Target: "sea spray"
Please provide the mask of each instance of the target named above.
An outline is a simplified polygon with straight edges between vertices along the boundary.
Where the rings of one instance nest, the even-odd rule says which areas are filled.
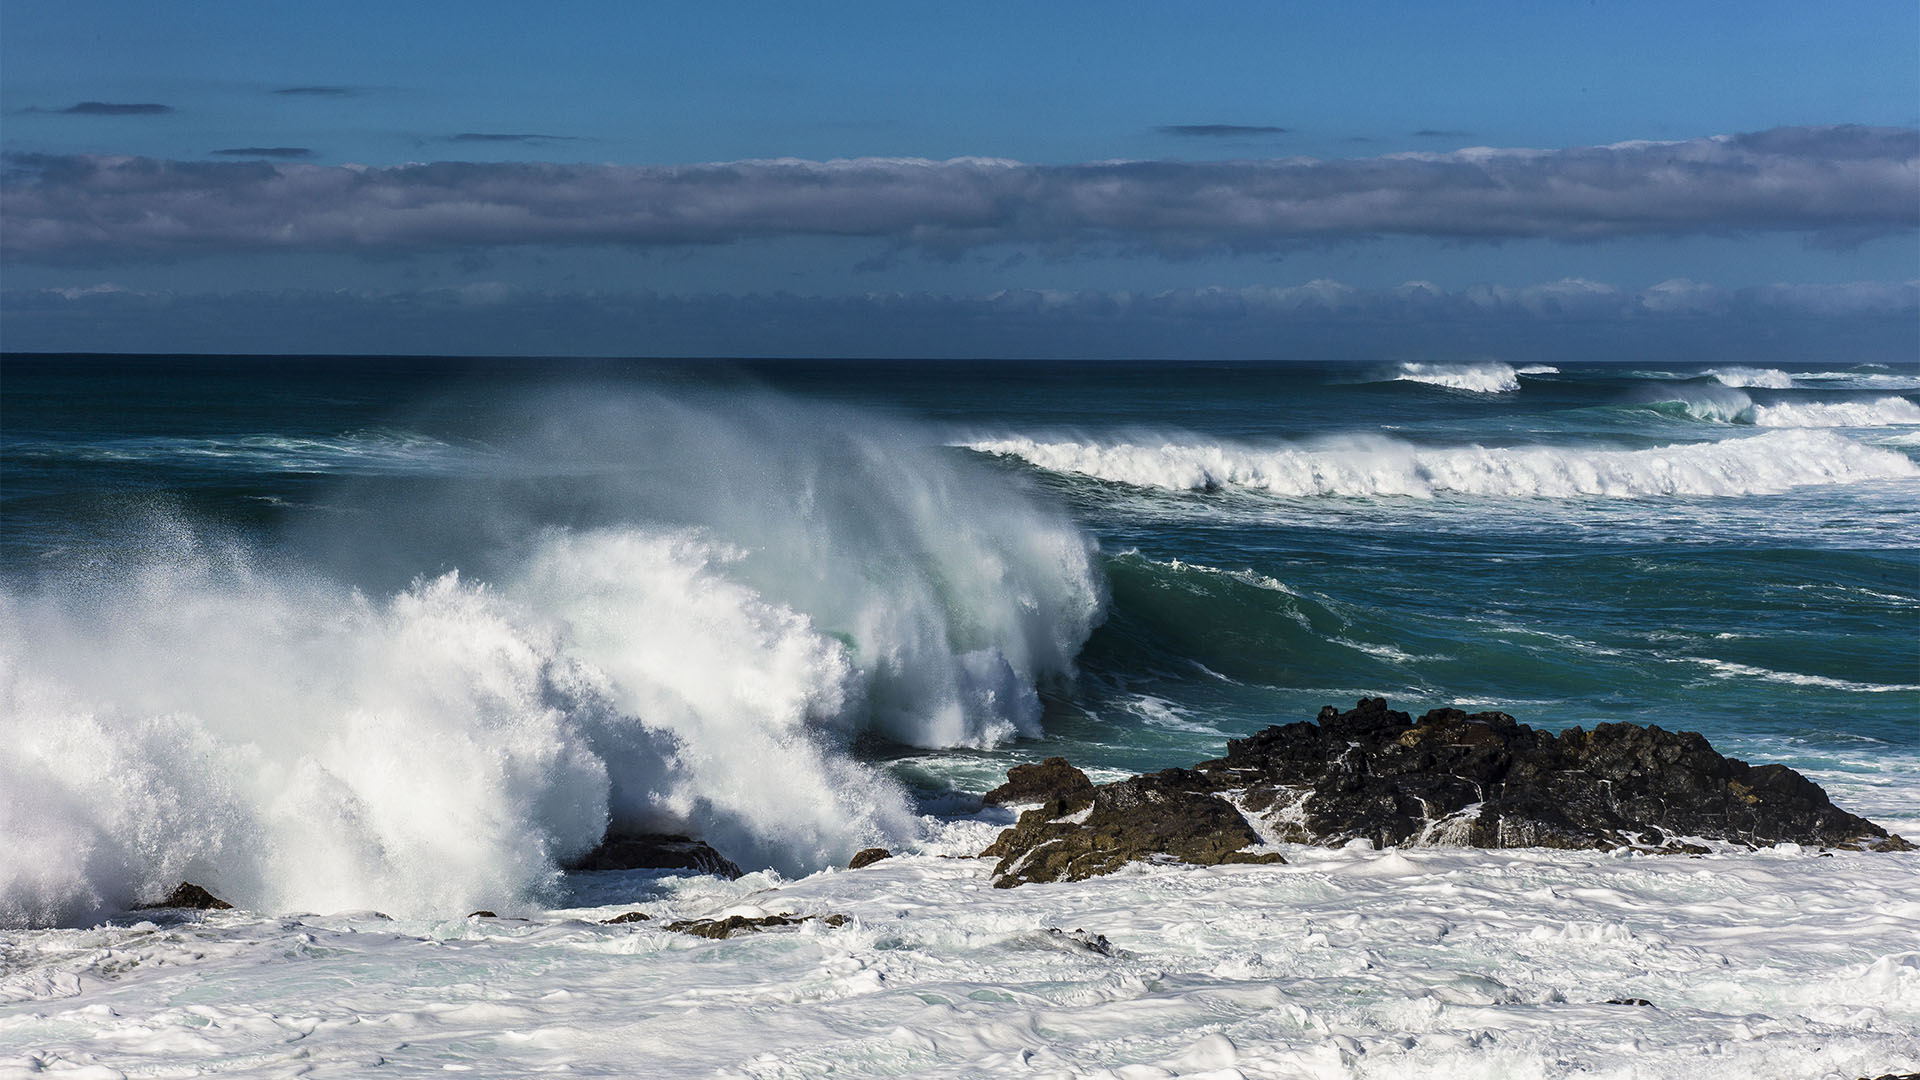
[[[373,486],[338,491],[329,525],[262,549],[174,513],[138,524],[146,549],[103,565],[59,567],[2,595],[9,630],[0,660],[0,735],[16,750],[0,762],[0,922],[19,926],[84,921],[192,878],[241,905],[264,910],[374,908],[418,915],[551,902],[561,864],[614,828],[683,828],[702,834],[745,864],[804,873],[874,844],[910,844],[922,826],[903,791],[849,751],[863,733],[918,746],[983,746],[1040,730],[1036,684],[1067,677],[1105,602],[1091,541],[1008,475],[939,447],[908,425],[749,394],[715,401],[603,394],[527,400],[445,499]],[[408,584],[385,590],[371,583],[408,563],[420,568]],[[353,576],[336,551],[378,567]]]
[[[1465,392],[1489,394],[1512,392],[1519,389],[1517,373],[1511,365],[1493,361],[1471,364],[1435,364],[1412,362],[1402,364],[1392,380],[1417,382]],[[1548,373],[1557,370],[1550,367],[1532,367],[1526,373]]]

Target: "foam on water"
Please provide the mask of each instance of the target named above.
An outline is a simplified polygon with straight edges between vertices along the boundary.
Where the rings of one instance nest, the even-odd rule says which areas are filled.
[[[1752,423],[1762,427],[1836,427],[1855,428],[1920,425],[1920,406],[1903,397],[1887,397],[1869,401],[1784,403],[1753,406]]]
[[[837,416],[781,405],[783,419],[656,400],[570,407],[561,443],[537,439],[512,454],[512,477],[565,466],[526,502],[572,485],[576,527],[541,526],[513,484],[456,500],[488,518],[453,520],[498,545],[485,580],[459,569],[437,570],[390,594],[368,593],[322,574],[291,552],[266,553],[175,516],[144,522],[145,552],[114,564],[72,567],[0,598],[0,925],[80,922],[192,880],[255,910],[378,908],[399,914],[518,909],[554,897],[558,863],[593,846],[607,827],[693,830],[744,863],[796,873],[841,860],[862,846],[910,842],[921,826],[901,791],[849,752],[864,731],[916,746],[985,746],[1039,730],[1038,682],[1067,677],[1105,602],[1090,540],[1063,518],[1028,501],[1009,478],[924,447],[925,440],[874,422],[849,435]],[[394,508],[404,529],[424,528],[447,510],[414,498]]]
[[[1788,373],[1775,369],[1744,367],[1709,368],[1705,373],[1723,385],[1734,387],[1754,387],[1772,389],[1789,389],[1793,387],[1793,379]]]
[[[1352,437],[1306,446],[1251,446],[1183,437],[1158,443],[1039,440],[1023,436],[976,440],[964,444],[979,452],[1017,458],[1044,469],[1140,486],[1180,491],[1249,490],[1284,496],[1402,496],[1429,498],[1442,493],[1496,497],[1571,497],[1732,496],[1776,493],[1806,485],[1836,485],[1920,476],[1920,466],[1899,452],[1867,446],[1831,432],[1793,430],[1714,442],[1670,445],[1641,450],[1583,449],[1570,447],[1426,448],[1387,438]]]
[[[1516,371],[1509,365],[1497,362],[1486,362],[1474,364],[1436,364],[1409,362],[1402,364],[1393,380],[1418,382],[1468,392],[1489,394],[1510,392],[1520,389]],[[1555,369],[1532,368],[1526,373],[1539,373]]]
[[[1527,1080],[1568,1075],[1757,1080],[1871,1076],[1920,1068],[1920,960],[1911,929],[1920,912],[1920,856],[1839,854],[1829,859],[1795,847],[1698,858],[1534,851],[1374,850],[1285,847],[1286,865],[1204,868],[1147,865],[1086,882],[990,889],[985,861],[910,855],[791,882],[762,873],[738,881],[634,877],[528,921],[250,915],[244,912],[85,930],[0,933],[0,1069],[85,1075],[160,1073],[190,1062],[212,1071],[354,1076],[373,1067],[509,1078],[554,1071],[682,1076],[813,1077],[1028,1075],[1348,1080],[1386,1076]],[[729,911],[848,915],[850,921],[708,941],[658,929],[666,921]],[[994,826],[960,821],[949,830],[955,850],[975,850]],[[637,908],[654,921],[609,926],[598,921]]]

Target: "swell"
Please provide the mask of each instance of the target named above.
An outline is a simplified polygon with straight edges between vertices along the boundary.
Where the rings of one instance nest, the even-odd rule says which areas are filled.
[[[964,445],[981,453],[1016,459],[1052,472],[1076,474],[1110,482],[1180,491],[1242,490],[1289,497],[1394,496],[1429,498],[1442,494],[1496,497],[1573,497],[1732,496],[1776,493],[1803,485],[1829,485],[1920,476],[1920,468],[1899,452],[1863,445],[1827,431],[1782,430],[1745,438],[1632,450],[1559,447],[1422,447],[1391,438],[1351,436],[1310,445],[1255,445],[1177,437],[1158,442],[1127,441],[1043,440],[1022,436],[975,440]]]
[[[691,830],[745,864],[801,873],[840,860],[864,845],[909,843],[921,826],[906,795],[850,751],[863,736],[919,746],[985,746],[1040,731],[1039,687],[1074,676],[1074,657],[1105,610],[1091,540],[1001,472],[931,449],[920,432],[869,415],[736,395],[726,403],[600,392],[521,403],[511,432],[498,435],[500,473],[446,490],[372,486],[343,492],[331,526],[271,550],[180,514],[148,514],[131,526],[139,550],[108,562],[58,568],[36,583],[0,592],[0,740],[0,925],[81,922],[191,879],[256,910],[506,911],[554,895],[560,864],[616,828]],[[410,564],[410,581],[389,589],[373,583]]]

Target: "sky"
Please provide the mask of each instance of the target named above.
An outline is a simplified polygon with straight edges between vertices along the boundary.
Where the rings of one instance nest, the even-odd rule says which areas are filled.
[[[613,355],[1081,356],[1282,357],[1307,352],[1481,353],[1549,348],[1803,351],[1816,348],[1912,359],[1920,345],[1920,6],[1865,0],[1838,8],[1800,3],[934,4],[335,3],[315,5],[7,0],[0,26],[0,348],[19,351],[446,352]]]

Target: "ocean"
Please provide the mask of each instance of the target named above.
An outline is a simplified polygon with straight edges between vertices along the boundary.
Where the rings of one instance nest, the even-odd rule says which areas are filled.
[[[88,1076],[452,1071],[667,1076],[1862,1076],[1920,1068],[1920,855],[1725,850],[1697,859],[1629,853],[1282,847],[1284,866],[1137,866],[1107,879],[991,890],[977,853],[1013,815],[978,802],[1011,765],[1060,754],[1100,781],[1220,756],[1228,739],[1378,695],[1399,709],[1496,708],[1548,730],[1622,720],[1701,732],[1724,754],[1801,769],[1843,808],[1920,841],[1920,369],[1813,360],[1779,370],[1730,364],[753,361],[10,355],[0,372],[0,1069]],[[738,881],[647,872],[563,874],[610,826],[698,835],[751,872]],[[728,913],[845,913],[850,921],[716,942],[603,919],[630,909],[678,919]],[[194,916],[129,912],[188,879],[240,909]],[[873,845],[899,854],[860,872],[839,868]]]

